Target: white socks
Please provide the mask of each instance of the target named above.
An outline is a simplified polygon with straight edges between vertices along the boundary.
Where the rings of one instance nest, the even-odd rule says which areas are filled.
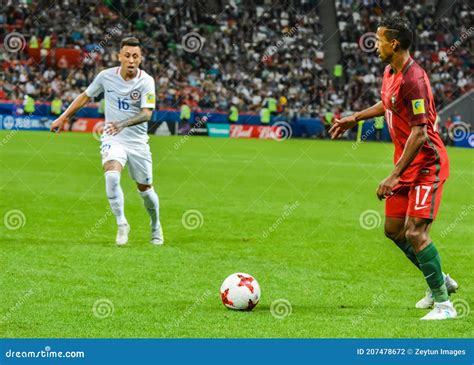
[[[159,199],[156,193],[153,188],[152,188],[143,192],[139,192],[144,202],[145,207],[150,216],[152,229],[156,229],[160,226],[159,217]]]
[[[128,224],[124,214],[124,197],[122,189],[120,185],[120,177],[121,173],[117,171],[105,171],[106,191],[107,197],[109,201],[111,209],[116,218],[118,225],[123,225]]]
[[[106,188],[106,192],[110,205],[112,211],[116,218],[118,226],[128,224],[124,214],[124,195],[120,183],[121,173],[117,171],[105,171]],[[143,192],[139,191],[144,203],[145,208],[150,216],[152,229],[156,229],[160,227],[159,214],[159,198],[153,188],[151,188]]]

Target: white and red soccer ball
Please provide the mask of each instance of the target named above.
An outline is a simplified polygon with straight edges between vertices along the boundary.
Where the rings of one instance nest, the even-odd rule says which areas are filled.
[[[245,273],[235,273],[226,278],[220,288],[220,294],[222,302],[227,308],[238,310],[251,310],[258,304],[261,294],[260,286],[254,277]]]

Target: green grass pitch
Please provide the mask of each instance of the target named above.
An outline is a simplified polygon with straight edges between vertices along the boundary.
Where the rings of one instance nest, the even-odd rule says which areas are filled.
[[[160,196],[161,216],[166,242],[162,248],[149,245],[149,221],[133,182],[125,172],[122,176],[126,214],[132,228],[129,244],[121,249],[115,246],[115,222],[108,209],[97,141],[89,134],[22,132],[1,131],[0,136],[0,249],[1,282],[0,313],[0,337],[212,337],[473,337],[474,325],[470,309],[473,305],[474,155],[472,150],[450,148],[451,176],[445,186],[441,207],[431,235],[442,256],[444,267],[460,284],[460,291],[452,297],[465,316],[457,320],[427,323],[418,319],[428,311],[414,309],[414,304],[423,296],[426,286],[422,276],[403,255],[383,234],[383,203],[376,199],[375,190],[379,182],[391,171],[393,148],[390,144],[305,140],[275,141],[169,137],[150,137],[154,161],[155,187]],[[248,272],[256,277],[262,289],[262,300],[252,312],[233,312],[221,304],[218,292],[224,277],[235,272]],[[183,222],[183,214],[197,210],[197,221]],[[271,307],[283,299],[291,305],[291,314],[283,316],[290,307]]]

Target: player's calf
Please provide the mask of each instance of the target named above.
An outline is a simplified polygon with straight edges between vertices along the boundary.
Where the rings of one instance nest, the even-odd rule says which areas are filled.
[[[161,224],[159,218],[159,198],[151,185],[137,184],[139,191],[144,203],[144,206],[148,213],[150,217],[150,222],[152,234],[151,243],[158,245],[162,245],[164,242],[163,234]]]
[[[431,313],[423,318],[426,319],[439,319],[454,318],[456,315],[455,311],[451,311],[449,303],[449,298],[447,289],[443,275],[440,256],[435,246],[428,236],[429,229],[432,221],[429,219],[414,217],[410,216],[407,221],[406,233],[406,237],[414,247],[421,271],[423,272],[425,279],[433,295],[435,308]],[[444,310],[445,314],[442,313]]]
[[[385,236],[395,243],[411,262],[419,269],[420,269],[418,261],[414,250],[412,246],[408,241],[405,236],[405,219],[403,218],[386,217],[384,229]]]
[[[126,225],[127,221],[124,214],[124,195],[122,189],[120,185],[120,177],[121,173],[119,171],[111,170],[105,172],[106,190],[106,194],[112,211],[116,218],[117,225]]]

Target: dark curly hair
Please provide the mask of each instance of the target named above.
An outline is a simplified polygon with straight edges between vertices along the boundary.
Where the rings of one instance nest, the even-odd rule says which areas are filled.
[[[408,50],[412,44],[413,38],[413,33],[411,29],[408,21],[401,17],[396,16],[392,17],[388,17],[383,19],[379,22],[378,27],[382,27],[386,28],[384,35],[389,41],[395,39],[400,42],[400,47],[404,50]]]

